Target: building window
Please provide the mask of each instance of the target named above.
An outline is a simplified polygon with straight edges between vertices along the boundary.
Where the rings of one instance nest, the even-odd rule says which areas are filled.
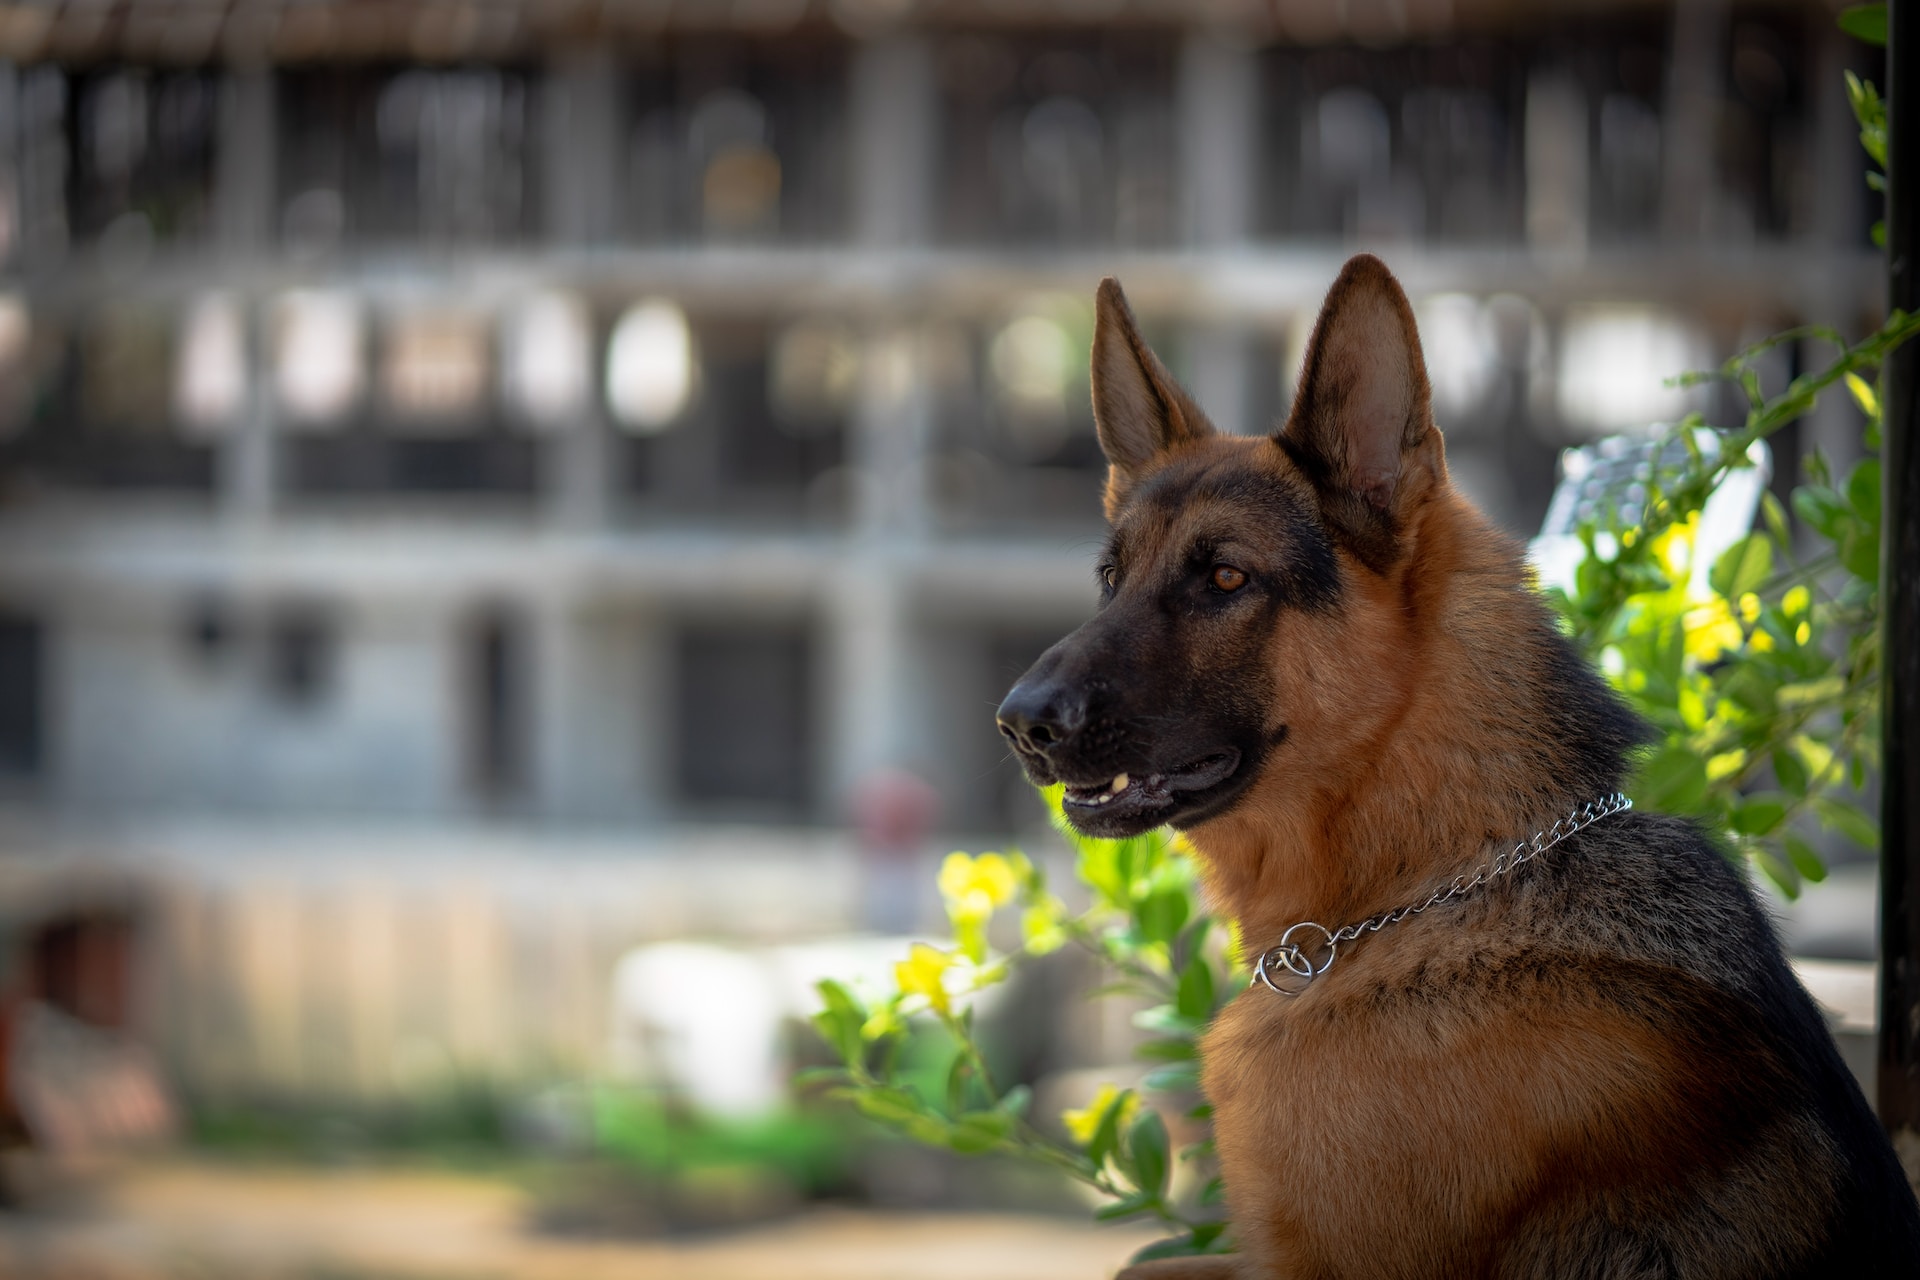
[[[310,710],[322,704],[331,693],[337,679],[338,637],[334,621],[316,606],[286,606],[270,616],[265,627],[267,689],[278,703],[291,709]]]
[[[805,321],[776,332],[763,322],[733,317],[697,317],[691,322],[690,399],[672,418],[642,434],[630,426],[622,444],[624,485],[633,496],[658,509],[763,522],[806,520],[833,525],[845,516],[835,483],[845,458],[845,435],[855,355],[849,335],[827,322]],[[609,394],[614,392],[615,351],[609,351]]]
[[[45,744],[43,710],[43,691],[46,672],[44,630],[37,621],[20,615],[0,613],[0,776],[37,776],[43,768]]]
[[[640,52],[630,83],[623,206],[628,235],[639,241],[820,241],[839,237],[845,224],[845,56],[843,47],[832,41],[749,42],[722,38],[688,38]]]
[[[72,152],[71,219],[79,236],[99,236],[106,251],[136,258],[154,241],[192,238],[205,232],[210,211],[216,127],[216,81],[205,73],[123,69],[77,76],[73,87],[78,101],[78,134]]]
[[[523,619],[506,608],[488,608],[470,622],[461,638],[466,722],[465,758],[471,786],[480,797],[497,802],[522,794],[526,784],[529,713],[527,630]]]
[[[1018,38],[967,34],[950,38],[938,50],[938,71],[943,108],[941,232],[948,241],[1164,245],[1174,235],[1173,52],[1178,43],[1163,33],[1129,32],[1100,37]]]
[[[808,810],[814,711],[811,690],[812,645],[804,625],[697,624],[682,630],[677,647],[678,670],[675,744],[679,745],[678,782],[680,797],[691,807],[720,815],[744,817],[799,817]]]
[[[282,75],[280,168],[283,239],[295,251],[324,252],[338,243],[422,239],[438,243],[483,244],[515,240],[526,230],[529,202],[526,77],[515,71],[490,68],[447,70],[414,68],[395,73],[328,69]]]

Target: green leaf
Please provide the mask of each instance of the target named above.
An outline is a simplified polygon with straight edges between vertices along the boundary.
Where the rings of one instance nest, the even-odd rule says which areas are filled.
[[[1769,536],[1783,549],[1791,545],[1791,533],[1785,509],[1776,495],[1771,490],[1762,492],[1761,507],[1763,516],[1768,529]]]
[[[1193,1061],[1197,1055],[1197,1048],[1192,1040],[1184,1038],[1168,1038],[1149,1041],[1136,1047],[1133,1054],[1136,1058],[1147,1061],[1170,1062]]]
[[[1764,836],[1776,829],[1785,818],[1786,804],[1779,796],[1763,794],[1739,800],[1733,806],[1730,815],[1730,823],[1735,831],[1747,836]]]
[[[1133,1095],[1133,1090],[1121,1090],[1101,1118],[1087,1146],[1086,1152],[1088,1159],[1097,1167],[1118,1147],[1120,1136],[1118,1128],[1120,1119],[1127,1109],[1127,1101]]]
[[[1203,1020],[1212,1015],[1215,996],[1215,987],[1211,969],[1204,955],[1193,954],[1179,975],[1175,1004],[1177,1012],[1184,1017]]]
[[[1841,834],[1863,848],[1871,851],[1878,849],[1880,842],[1879,824],[1853,805],[1831,797],[1819,797],[1814,802],[1814,807],[1823,825]]]
[[[1844,32],[1864,42],[1884,48],[1887,42],[1887,7],[1885,3],[1855,5],[1843,10],[1838,16],[1838,24]]]
[[[1208,1181],[1202,1189],[1198,1198],[1198,1203],[1204,1206],[1218,1205],[1224,1202],[1225,1196],[1225,1185],[1224,1178],[1217,1175]]]
[[[960,1117],[954,1124],[948,1138],[948,1147],[960,1154],[979,1154],[992,1150],[1002,1144],[1013,1130],[1014,1117],[998,1110],[970,1112]]]
[[[1842,565],[1856,577],[1870,584],[1877,584],[1879,577],[1880,540],[1877,531],[1856,525],[1840,541],[1839,552]]]
[[[1737,600],[1741,595],[1758,590],[1773,574],[1773,551],[1771,543],[1764,535],[1750,534],[1732,546],[1717,559],[1709,575],[1709,584],[1722,595]]]
[[[1134,1121],[1127,1138],[1127,1154],[1130,1173],[1135,1184],[1144,1193],[1157,1199],[1164,1194],[1170,1166],[1168,1136],[1164,1123],[1157,1110],[1144,1106]]]
[[[861,1061],[864,1055],[864,1043],[861,1030],[867,1020],[867,1012],[842,984],[829,978],[815,984],[825,1007],[810,1019],[822,1037],[849,1064]]]
[[[1848,502],[1864,522],[1876,529],[1880,526],[1882,497],[1882,468],[1878,459],[1866,459],[1857,464],[1850,472],[1845,486]]]
[[[1771,761],[1776,779],[1783,790],[1796,797],[1805,797],[1811,780],[1807,767],[1794,752],[1785,747],[1774,748],[1771,754]]]
[[[1659,750],[1642,765],[1635,793],[1648,809],[1685,813],[1697,812],[1704,802],[1708,783],[1704,762],[1699,755],[1683,744],[1670,743]]]
[[[1185,924],[1190,910],[1189,895],[1183,890],[1164,889],[1152,892],[1138,904],[1135,914],[1141,935],[1149,942],[1171,943]]]
[[[1783,845],[1793,868],[1806,880],[1818,883],[1826,878],[1827,870],[1824,863],[1808,842],[1796,834],[1789,832],[1784,836]]]
[[[1225,1221],[1192,1223],[1191,1232],[1193,1243],[1203,1251],[1214,1251],[1223,1244],[1223,1237],[1228,1225]],[[1229,1250],[1221,1248],[1217,1250],[1224,1252]]]
[[[947,1110],[951,1114],[958,1114],[964,1110],[968,1085],[973,1074],[971,1062],[966,1051],[962,1049],[956,1052],[947,1074],[946,1089]]]
[[[1154,1196],[1137,1194],[1128,1196],[1096,1210],[1094,1216],[1099,1221],[1114,1221],[1137,1215],[1149,1211],[1158,1198]]]
[[[1199,1089],[1199,1075],[1197,1065],[1190,1063],[1183,1063],[1156,1068],[1144,1077],[1142,1083],[1145,1088],[1158,1092],[1191,1092]]]
[[[1810,681],[1782,684],[1775,691],[1775,701],[1782,709],[1798,709],[1839,699],[1845,693],[1845,679],[1836,675]]]
[[[1183,1015],[1172,1005],[1163,1004],[1154,1006],[1136,1013],[1132,1020],[1136,1027],[1168,1036],[1193,1037],[1205,1028],[1204,1021]]]
[[[1835,490],[1823,484],[1816,483],[1797,487],[1792,494],[1792,504],[1796,513],[1811,527],[1832,541],[1838,541],[1843,525],[1851,523],[1851,516],[1847,504]]]
[[[856,1107],[871,1119],[898,1126],[922,1119],[924,1115],[924,1107],[914,1095],[905,1089],[889,1086],[862,1086],[845,1092]]]
[[[1023,1116],[1032,1102],[1032,1092],[1029,1086],[1022,1084],[1013,1087],[1002,1097],[997,1105],[997,1109],[1015,1118]]]
[[[1196,1239],[1199,1228],[1195,1228],[1192,1233],[1164,1238],[1153,1242],[1135,1252],[1129,1260],[1132,1265],[1162,1259],[1196,1256],[1206,1252],[1206,1244],[1212,1242],[1210,1237],[1205,1243]],[[1217,1224],[1202,1224],[1210,1227]]]
[[[1799,897],[1801,886],[1800,879],[1790,866],[1782,862],[1766,846],[1751,846],[1753,858],[1757,864],[1788,900],[1794,900]]]

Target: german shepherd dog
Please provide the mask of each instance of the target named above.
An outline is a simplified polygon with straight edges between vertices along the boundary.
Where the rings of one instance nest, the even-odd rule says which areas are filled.
[[[1520,550],[1451,487],[1413,316],[1402,289],[1378,259],[1360,255],[1341,271],[1315,324],[1291,416],[1272,437],[1222,436],[1144,344],[1117,283],[1101,283],[1092,353],[1093,414],[1109,470],[1099,613],[1041,657],[1004,699],[997,721],[1034,783],[1065,783],[1065,814],[1086,835],[1121,838],[1168,822],[1189,835],[1214,904],[1238,924],[1249,956],[1290,942],[1215,1020],[1201,1055],[1239,1254],[1141,1263],[1122,1279],[1394,1277],[1920,1277],[1920,1212],[1891,1148],[1747,885],[1709,838],[1688,822],[1637,812],[1608,813],[1533,858],[1473,885],[1476,867],[1616,792],[1644,729],[1562,637],[1530,583]],[[1329,948],[1324,933],[1424,899],[1454,883],[1470,887],[1444,903]]]

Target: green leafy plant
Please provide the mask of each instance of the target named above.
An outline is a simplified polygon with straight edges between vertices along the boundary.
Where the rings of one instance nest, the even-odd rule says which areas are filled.
[[[939,882],[954,934],[951,948],[917,944],[895,970],[896,988],[867,1000],[834,980],[818,984],[824,1007],[813,1023],[844,1064],[815,1074],[869,1117],[914,1139],[964,1154],[1005,1153],[1052,1167],[1111,1200],[1095,1214],[1101,1219],[1155,1218],[1176,1232],[1140,1254],[1141,1259],[1225,1250],[1206,1105],[1197,1102],[1197,1039],[1236,982],[1244,982],[1232,940],[1196,907],[1195,867],[1183,842],[1161,830],[1118,842],[1081,837],[1060,820],[1058,787],[1044,795],[1076,857],[1076,875],[1092,897],[1088,909],[1074,914],[1049,890],[1041,870],[1018,851],[948,855]],[[1017,965],[1067,946],[1081,947],[1099,958],[1116,976],[1106,994],[1125,993],[1150,1002],[1135,1021],[1153,1035],[1136,1052],[1152,1065],[1138,1090],[1105,1085],[1088,1104],[1047,1123],[1030,1117],[1030,1092],[996,1083],[976,1036],[974,996],[1011,976]],[[941,1088],[916,1085],[901,1064],[910,1019],[931,1018],[947,1033],[949,1062]],[[996,918],[1007,920],[1018,941],[997,951],[988,938]],[[1176,1149],[1173,1129],[1197,1135]],[[1195,1176],[1175,1178],[1184,1166]]]
[[[1920,328],[1920,318],[1895,312],[1877,332],[1851,345],[1829,329],[1792,330],[1739,354],[1716,373],[1682,381],[1730,380],[1750,403],[1744,425],[1702,448],[1695,414],[1674,430],[1679,460],[1648,477],[1644,517],[1629,527],[1603,517],[1579,529],[1585,552],[1572,589],[1548,592],[1568,632],[1661,737],[1638,766],[1631,793],[1646,807],[1703,818],[1790,895],[1826,873],[1807,830],[1815,822],[1869,849],[1878,843],[1875,822],[1858,806],[1861,789],[1878,764],[1880,485],[1878,396],[1865,377]],[[1791,495],[1812,551],[1799,557],[1786,511],[1770,492],[1762,497],[1763,526],[1721,554],[1702,582],[1693,565],[1706,500],[1730,471],[1755,466],[1755,445],[1811,409],[1818,394],[1844,383],[1865,415],[1867,456],[1839,477],[1817,451],[1804,460],[1807,478]],[[1770,349],[1801,338],[1830,342],[1838,353],[1824,369],[1798,377],[1776,396],[1763,395],[1756,363]]]

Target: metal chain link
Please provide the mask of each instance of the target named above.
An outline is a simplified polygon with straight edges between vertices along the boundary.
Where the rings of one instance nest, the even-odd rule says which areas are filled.
[[[1463,873],[1425,899],[1334,930],[1312,921],[1298,922],[1287,929],[1278,944],[1259,955],[1250,985],[1263,985],[1280,994],[1293,997],[1333,964],[1339,946],[1470,893],[1493,879],[1506,875],[1579,831],[1604,818],[1634,807],[1631,799],[1619,792],[1587,803],[1469,873]],[[1325,949],[1325,957],[1317,962],[1306,946]],[[1305,944],[1294,941],[1295,935],[1305,931],[1309,937]],[[1276,975],[1293,986],[1278,985]],[[1270,964],[1279,966],[1280,974],[1270,971]],[[1317,944],[1311,940],[1315,932],[1321,937]]]

